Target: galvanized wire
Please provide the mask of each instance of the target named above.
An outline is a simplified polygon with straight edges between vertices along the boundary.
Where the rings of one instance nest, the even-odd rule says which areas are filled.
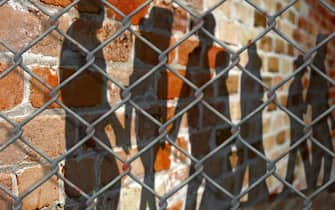
[[[12,65],[0,74],[1,80],[17,68],[21,68],[41,85],[50,91],[51,99],[20,122],[14,122],[4,113],[0,112],[0,118],[9,123],[15,133],[0,146],[0,153],[16,142],[21,142],[39,155],[42,161],[51,166],[48,174],[28,189],[22,195],[17,196],[0,184],[0,191],[4,192],[14,200],[14,209],[21,209],[23,199],[52,177],[56,176],[70,186],[78,190],[81,196],[85,198],[87,209],[91,209],[95,199],[102,195],[118,181],[127,176],[154,195],[159,200],[158,205],[160,209],[166,209],[168,205],[167,200],[198,176],[202,176],[206,181],[228,196],[231,200],[231,209],[240,209],[240,199],[268,177],[273,176],[304,200],[304,209],[311,209],[312,200],[335,181],[331,180],[308,196],[276,173],[276,164],[294,150],[303,142],[309,140],[335,159],[335,154],[332,148],[327,148],[313,136],[312,127],[322,119],[329,115],[335,110],[335,105],[331,105],[328,110],[308,124],[307,124],[278,101],[276,92],[307,67],[318,74],[333,86],[335,81],[313,64],[311,58],[316,51],[335,37],[335,32],[331,33],[327,38],[312,48],[306,51],[295,41],[276,28],[276,20],[299,0],[292,0],[278,11],[269,14],[252,1],[244,0],[243,4],[247,4],[267,18],[267,27],[246,45],[234,50],[222,40],[209,32],[204,26],[202,19],[224,4],[225,0],[220,1],[205,11],[196,11],[180,0],[171,0],[190,15],[192,19],[201,21],[175,43],[167,49],[163,51],[141,35],[132,28],[131,18],[154,1],[149,0],[133,11],[129,15],[125,15],[112,4],[106,0],[101,0],[105,6],[121,17],[122,27],[93,50],[88,50],[76,40],[59,28],[59,18],[81,1],[75,0],[56,14],[51,14],[36,1],[28,0],[38,10],[48,17],[49,27],[27,45],[18,51],[15,50],[7,43],[0,39],[0,45],[5,48],[11,53]],[[116,159],[128,166],[146,152],[163,141],[166,141],[195,164],[195,172],[169,192],[160,195],[131,172],[130,167],[112,180],[98,191],[91,194],[86,193],[59,172],[60,165],[70,154],[78,149],[90,139],[93,140]],[[304,133],[290,148],[274,160],[270,159],[242,137],[240,131],[241,126],[247,121],[264,110],[270,103],[274,103],[277,107],[305,128]],[[111,77],[95,63],[95,54],[127,31],[145,44],[159,55],[159,62],[136,81],[127,87]],[[23,63],[23,55],[41,40],[55,30],[72,44],[76,46],[86,58],[86,63],[82,66],[72,75],[53,88],[32,71],[28,66]],[[100,139],[96,136],[95,127],[127,103],[131,104],[137,112],[142,114],[158,127],[158,135],[128,160],[124,160]],[[304,64],[272,87],[268,87],[265,83],[240,64],[240,56],[271,31],[275,33],[302,54],[305,60]],[[23,127],[43,112],[53,103],[57,104],[69,115],[86,127],[86,136],[81,139],[71,148],[55,159],[51,158],[27,140],[23,135]],[[172,66],[166,63],[168,54],[199,31],[203,32],[219,46],[226,50],[230,56],[230,62],[216,75],[200,87],[199,87],[183,76]],[[238,122],[233,122],[204,99],[204,90],[215,82],[221,79],[234,68],[244,73],[264,88],[265,94],[269,97],[259,107]],[[59,98],[59,91],[68,84],[88,69],[88,67],[92,67],[106,79],[112,82],[121,90],[122,100],[115,104],[101,116],[93,122],[89,122],[77,113],[65,105]],[[175,143],[175,136],[166,131],[168,126],[180,123],[182,116],[200,103],[209,110],[218,118],[232,127],[233,134],[223,143],[200,159],[198,159]],[[237,142],[256,154],[260,158],[267,162],[267,172],[245,190],[236,195],[224,188],[205,172],[204,166],[209,159],[222,149]],[[140,106],[132,98],[132,91],[151,76],[159,72],[163,68],[171,72],[193,90],[195,99],[180,110],[171,118],[165,122],[161,122]],[[335,16],[335,10],[327,1],[321,0],[318,2]],[[0,1],[1,6],[8,2]]]

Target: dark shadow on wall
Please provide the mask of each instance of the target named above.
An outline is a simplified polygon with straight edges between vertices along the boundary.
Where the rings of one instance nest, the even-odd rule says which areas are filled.
[[[248,206],[254,205],[261,202],[268,201],[269,194],[265,180],[266,179],[260,180],[266,174],[267,170],[266,165],[266,161],[259,155],[254,152],[241,142],[237,147],[239,158],[241,158],[241,168],[245,171],[248,166],[248,185],[249,187],[257,183],[257,184],[253,189],[248,192],[248,200],[246,204]],[[263,102],[264,90],[262,86],[258,82],[245,72],[243,71],[241,78],[241,93],[240,97],[241,111],[241,119],[243,119],[260,107]],[[263,134],[262,115],[262,111],[255,113],[243,123],[240,128],[240,134],[243,139],[254,148],[263,155],[265,155],[263,144]],[[248,62],[245,68],[246,70],[255,77],[261,80],[261,70],[262,62],[260,57],[258,54],[256,44],[251,44],[248,49]],[[240,189],[241,191],[242,186],[241,184]]]
[[[198,160],[206,156],[210,152],[228,139],[231,135],[231,129],[230,125],[222,120],[205,107],[201,102],[199,102],[185,112],[187,116],[189,139],[191,146],[191,155]],[[215,51],[216,48],[213,43],[213,40],[202,31],[198,31],[199,45],[194,48],[189,55],[187,64],[185,77],[191,82],[198,87],[202,86],[212,78],[211,69],[215,70],[218,75],[229,63],[229,54],[223,50]],[[191,210],[197,208],[197,200],[200,186],[204,180],[204,191],[199,203],[199,209],[230,209],[231,199],[216,186],[209,181],[204,179],[203,174],[198,174],[187,184],[187,191],[185,209]],[[203,172],[214,181],[233,194],[236,181],[239,181],[233,172],[231,163],[229,157],[231,150],[232,144],[229,144],[219,150],[203,163]],[[214,107],[230,121],[229,98],[228,89],[226,85],[226,81],[228,77],[228,73],[226,73],[213,84],[204,89],[202,99]],[[176,112],[177,113],[186,108],[187,105],[196,100],[195,90],[184,82],[181,89]],[[214,34],[216,23],[213,14],[208,14],[203,19],[203,26],[209,33]],[[190,167],[189,176],[192,176],[202,168],[196,167],[196,162],[192,161]],[[181,118],[175,122],[174,131],[180,129],[181,122]],[[215,63],[213,64],[210,57],[213,51],[216,52],[215,59]],[[214,90],[217,85],[217,91]],[[200,114],[202,110],[203,114]]]
[[[165,70],[163,66],[159,67],[156,72],[149,76],[144,75],[158,66],[161,61],[158,53],[138,37],[135,40],[134,70],[129,79],[129,84],[128,88],[132,87],[130,91],[131,94],[130,98],[134,104],[127,101],[125,108],[126,112],[126,132],[130,138],[132,120],[135,119],[135,131],[137,148],[139,152],[143,150],[159,136],[159,126],[152,121],[149,117],[142,113],[140,109],[144,110],[148,114],[157,121],[165,121],[166,115],[161,113],[166,113],[166,106],[165,102],[160,102],[156,95],[157,83],[157,77]],[[172,33],[173,15],[171,11],[167,9],[158,7],[153,7],[150,12],[149,17],[141,20],[139,27],[139,35],[160,50],[165,51],[170,45],[170,41]],[[159,141],[144,152],[140,156],[144,169],[144,184],[155,191],[155,173],[157,169],[155,165],[158,150],[163,149],[166,145],[163,141]],[[139,209],[143,210],[148,208],[152,210],[157,208],[156,198],[154,194],[142,186],[140,205]],[[134,86],[132,86],[142,78],[146,78],[142,82]],[[161,97],[165,98],[166,93],[165,91]],[[162,89],[167,90],[167,88],[161,87]],[[124,97],[128,96],[125,93]],[[136,108],[134,105],[139,106]]]
[[[66,156],[65,163],[65,178],[86,193],[90,195],[98,191],[119,175],[119,171],[116,160],[113,155],[109,154],[97,141],[103,142],[109,149],[116,145],[120,146],[124,138],[120,135],[123,133],[122,127],[114,112],[94,126],[94,136],[90,135],[91,131],[88,126],[104,115],[111,108],[107,100],[107,79],[102,75],[106,70],[106,64],[103,55],[102,49],[97,51],[94,55],[94,61],[90,64],[88,64],[91,60],[78,45],[72,43],[69,39],[65,39],[62,48],[60,62],[60,83],[64,83],[72,76],[83,69],[85,70],[61,88],[61,95],[63,104],[76,114],[66,111],[65,133],[66,137],[66,146],[67,152],[83,141],[88,140],[83,144]],[[96,36],[96,31],[102,27],[104,16],[104,6],[100,0],[82,0],[78,3],[79,17],[70,27],[66,34],[74,39],[83,47],[90,51],[96,48],[101,43]],[[105,209],[112,210],[117,209],[120,193],[120,181],[116,181],[114,185],[105,192],[103,196],[98,197],[97,202],[97,209]],[[76,189],[65,183],[65,191],[67,196],[66,205],[66,209],[73,209],[77,207],[80,209],[85,209],[85,199]],[[111,126],[114,130],[116,143],[111,141],[106,134],[105,130],[107,126]],[[86,13],[88,9],[95,12],[93,13]]]
[[[307,106],[304,99],[303,94],[304,88],[302,79],[306,71],[306,68],[303,68],[294,78],[291,84],[290,84],[287,102],[287,109],[293,114],[300,119],[303,120],[303,116],[307,110]],[[306,138],[305,140],[292,150],[288,154],[288,161],[286,177],[286,181],[293,185],[295,168],[297,156],[299,151],[302,158],[304,166],[307,183],[308,186],[310,186],[309,182],[311,173],[310,168],[309,156],[307,140]],[[298,140],[304,136],[304,126],[302,125],[296,120],[291,116],[289,116],[290,120],[290,147],[292,147],[296,144]],[[302,55],[299,55],[294,62],[294,68],[297,69],[304,64],[304,60]],[[286,185],[283,191],[284,192],[290,191]]]
[[[307,97],[307,104],[311,106],[312,112],[312,121],[316,120],[317,118],[329,109],[328,92],[329,84],[314,68],[310,66],[311,70],[310,77],[310,83],[308,88]],[[312,157],[310,179],[310,188],[315,189],[317,186],[317,181],[319,174],[321,170],[322,161],[323,159],[323,183],[321,184],[326,184],[330,179],[332,165],[333,159],[331,155],[314,143],[312,143]],[[328,122],[330,115],[327,115],[315,123],[312,127],[312,136],[320,143],[325,147],[331,151],[333,151],[333,146],[332,139]],[[320,71],[324,74],[327,74],[326,69],[325,63],[327,47],[327,43],[318,48],[316,55],[313,60],[313,65]],[[316,44],[320,43],[328,37],[324,34],[319,34],[317,37]]]

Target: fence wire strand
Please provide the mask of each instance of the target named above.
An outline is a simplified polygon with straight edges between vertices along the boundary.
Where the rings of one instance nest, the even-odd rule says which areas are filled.
[[[196,11],[183,1],[179,0],[170,0],[184,10],[195,20],[201,20],[199,24],[186,33],[174,44],[164,51],[160,49],[132,28],[131,18],[154,1],[149,0],[133,11],[129,15],[125,15],[112,4],[106,0],[101,0],[105,6],[121,17],[122,27],[91,51],[59,28],[59,18],[72,9],[81,0],[75,0],[67,6],[55,14],[51,14],[36,1],[26,0],[47,17],[50,25],[47,29],[22,49],[16,51],[6,42],[0,39],[0,45],[11,53],[13,64],[0,74],[0,80],[19,67],[50,91],[51,99],[20,122],[14,122],[4,113],[0,113],[0,118],[9,123],[15,131],[11,137],[4,144],[0,145],[0,153],[13,144],[20,142],[27,146],[36,153],[46,162],[52,166],[48,174],[18,197],[0,184],[0,190],[12,198],[15,202],[14,209],[21,209],[23,199],[53,176],[56,176],[70,186],[78,190],[81,196],[86,199],[86,208],[91,210],[96,198],[104,194],[107,190],[124,177],[128,176],[158,199],[159,209],[166,209],[168,205],[168,199],[187,185],[199,175],[231,199],[231,209],[241,209],[240,199],[267,178],[273,176],[285,186],[291,190],[304,200],[304,209],[311,209],[312,200],[335,181],[330,180],[312,194],[308,195],[296,188],[276,172],[276,164],[309,138],[318,147],[335,159],[335,154],[332,148],[328,148],[313,136],[312,127],[327,116],[335,109],[335,105],[331,105],[328,110],[308,124],[280,103],[275,92],[308,67],[332,85],[335,85],[335,80],[319,69],[309,58],[335,37],[335,32],[331,33],[328,37],[314,47],[306,51],[295,41],[276,28],[276,22],[280,16],[292,7],[298,0],[291,1],[279,10],[272,14],[266,12],[255,3],[249,0],[244,0],[243,4],[247,4],[266,17],[268,26],[246,45],[236,50],[231,49],[225,42],[209,32],[204,26],[202,19],[227,2],[223,0],[220,1],[206,11],[202,12]],[[89,195],[59,172],[60,165],[68,156],[90,140],[92,139],[108,153],[125,165],[129,166],[144,153],[153,148],[163,141],[168,142],[175,149],[190,160],[195,163],[195,171],[169,192],[161,195],[141,180],[128,168],[99,190]],[[304,135],[293,144],[290,149],[274,160],[271,160],[255,146],[242,137],[240,127],[265,109],[270,103],[274,104],[298,123],[305,128]],[[77,47],[86,58],[86,63],[73,74],[54,88],[44,81],[23,63],[23,55],[41,40],[54,31],[58,32],[69,42]],[[159,55],[159,63],[130,85],[126,87],[110,76],[100,67],[94,63],[96,54],[126,31],[129,32]],[[159,134],[128,160],[124,160],[99,138],[95,132],[95,127],[127,103],[131,104],[137,112],[143,114],[145,118],[158,126]],[[68,114],[87,128],[86,135],[64,153],[54,160],[28,141],[23,135],[23,127],[43,112],[53,103],[57,104]],[[273,87],[269,87],[261,80],[240,64],[240,57],[254,44],[271,32],[276,34],[292,46],[304,56],[304,64],[283,79]],[[233,133],[227,140],[202,158],[198,159],[175,143],[174,137],[166,131],[168,126],[175,124],[191,109],[201,103],[218,118],[232,127]],[[182,75],[172,66],[167,63],[169,53],[199,31],[203,32],[215,43],[227,51],[230,56],[230,62],[219,73],[200,87],[192,83],[192,81]],[[205,89],[225,76],[232,68],[237,68],[265,89],[265,94],[269,98],[238,122],[233,122],[203,98]],[[91,66],[106,79],[116,85],[121,90],[122,100],[115,104],[95,121],[90,122],[65,105],[59,98],[59,91],[86,71]],[[206,162],[220,150],[237,142],[246,147],[267,163],[266,173],[236,196],[223,187],[214,179],[207,175],[205,169]],[[162,69],[166,69],[190,87],[194,92],[195,99],[166,122],[160,122],[149,112],[132,99],[132,92],[147,79]],[[335,16],[335,9],[327,1],[319,0],[320,4]],[[0,1],[0,6],[4,6],[8,1]]]

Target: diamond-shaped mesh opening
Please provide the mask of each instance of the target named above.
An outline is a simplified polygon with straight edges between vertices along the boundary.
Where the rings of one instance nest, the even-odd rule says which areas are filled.
[[[334,67],[334,1],[301,1],[269,2],[261,0],[194,0],[144,1],[95,0],[57,1],[37,1],[1,1],[0,6],[0,85],[0,204],[5,199],[5,207],[17,209],[63,208],[130,209],[263,209],[308,209],[329,206],[334,188],[333,175],[334,143],[333,139]]]

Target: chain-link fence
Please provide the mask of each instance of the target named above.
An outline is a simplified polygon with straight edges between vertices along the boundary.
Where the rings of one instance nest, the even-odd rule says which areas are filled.
[[[0,44],[13,64],[0,73],[0,79],[4,79],[17,68],[21,69],[51,94],[49,100],[18,122],[10,118],[12,113],[1,111],[0,116],[14,131],[0,146],[0,151],[4,151],[13,144],[19,142],[37,155],[41,164],[51,166],[45,176],[19,195],[1,184],[0,189],[13,200],[14,209],[22,209],[22,200],[51,178],[55,176],[65,184],[67,194],[75,194],[84,209],[117,209],[120,194],[115,192],[109,207],[106,200],[101,201],[106,207],[99,207],[100,198],[111,190],[120,192],[122,179],[126,176],[143,188],[142,196],[150,209],[168,209],[169,199],[182,189],[187,188],[185,209],[193,209],[197,204],[199,209],[240,209],[245,203],[249,203],[249,207],[270,201],[284,193],[283,202],[287,195],[296,196],[304,201],[303,209],[311,209],[314,198],[331,189],[333,182],[331,171],[334,154],[328,118],[334,110],[334,105],[328,105],[328,88],[334,85],[334,81],[325,70],[326,45],[334,40],[335,32],[326,35],[320,34],[314,47],[306,50],[297,42],[277,28],[277,20],[299,0],[289,1],[274,13],[265,12],[255,1],[247,0],[243,2],[266,18],[266,25],[260,33],[242,47],[233,47],[215,35],[215,19],[212,13],[227,2],[222,0],[205,9],[197,7],[196,3],[179,0],[168,2],[182,10],[191,18],[190,28],[173,43],[141,31],[141,27],[155,27],[150,20],[134,28],[133,18],[151,5],[154,1],[149,0],[125,15],[111,1],[71,1],[62,9],[52,13],[37,1],[16,1],[16,3],[29,4],[47,18],[48,28],[18,51],[0,38]],[[23,135],[23,127],[47,110],[54,103],[64,111],[66,118],[66,152],[53,159]],[[261,59],[258,54],[256,44],[269,33],[274,33],[290,45],[301,55],[294,62],[295,70],[270,88],[261,78]],[[56,87],[51,86],[23,62],[25,54],[36,44],[55,31],[64,37],[60,62],[60,80]],[[125,33],[131,34],[135,39],[135,57],[149,59],[149,65],[140,66],[135,60],[132,66],[144,69],[140,75],[131,76],[126,86],[106,71],[107,65],[103,58],[102,52],[105,47]],[[99,8],[109,9],[118,19],[120,25],[114,33],[102,42],[97,41],[77,40],[75,36],[71,36],[71,28],[68,32],[61,30],[58,19],[75,7],[80,13],[79,20],[85,17],[84,13],[92,9],[94,13],[95,23],[89,26],[91,31],[98,30],[102,23]],[[117,168],[117,163],[121,163],[123,171],[109,176],[108,181],[95,191],[89,193],[76,181],[81,174],[89,173],[88,162],[81,169],[69,160],[83,153],[78,152],[82,147],[93,144],[99,153],[110,156],[111,162],[109,166]],[[262,111],[272,104],[289,116],[291,129],[291,140],[289,149],[272,159],[267,156],[262,145]],[[189,176],[167,192],[159,193],[155,187],[155,181],[149,177],[154,176],[154,156],[163,146],[167,144],[186,158],[190,167]],[[206,109],[221,124],[216,126],[214,146],[206,149],[208,136],[192,137],[189,141],[192,149],[188,150],[176,143],[177,133],[181,130],[183,116],[188,115],[188,126],[192,127],[192,122],[201,121],[193,127],[201,128],[205,114],[198,115],[198,109]],[[214,97],[221,97],[225,105],[223,109],[214,106],[208,93],[213,84],[218,84],[218,92],[227,90],[224,84],[229,73],[235,69],[241,73],[240,97],[241,119],[237,121],[231,119],[229,112],[229,93],[217,93]],[[182,99],[170,102],[177,104],[171,116],[167,117],[168,102],[144,97],[150,89],[150,84],[158,75],[162,76],[171,74],[184,84],[178,93]],[[293,174],[283,177],[277,173],[276,166],[282,159],[292,156],[288,164],[294,164],[297,151],[301,152],[306,174],[306,189],[299,189],[293,185]],[[198,53],[190,54],[188,60],[185,75],[169,63],[169,55],[187,40],[196,36],[199,41]],[[136,115],[135,137],[144,141],[137,141],[138,151],[126,160],[118,154],[100,132],[101,126],[110,123],[115,130],[117,144],[128,154],[132,146],[130,128]],[[307,124],[302,115],[308,110],[302,95],[301,76],[308,73],[310,81],[306,100],[312,107],[312,120]],[[154,18],[159,19],[160,30],[170,32],[172,26],[170,14],[163,9],[151,9]],[[198,67],[196,63],[209,59],[202,53],[214,44],[224,50],[216,58],[216,63]],[[285,190],[275,195],[270,195],[265,180],[271,176],[283,184]],[[105,96],[106,87],[109,83],[120,92],[120,99],[116,102]],[[290,83],[287,107],[278,100],[277,91]],[[144,180],[132,172],[132,163],[140,158],[144,166]],[[161,99],[169,98],[168,93],[170,86],[161,86],[167,82],[158,79],[157,87],[161,89]],[[318,4],[335,16],[335,9],[330,1],[320,0]],[[117,111],[124,108],[126,115],[126,122],[123,126],[115,119]],[[197,79],[192,76],[195,71],[204,71],[204,81],[199,87]],[[60,169],[65,165],[65,172],[75,168],[81,172],[74,175],[64,174]],[[205,184],[203,198],[197,198],[198,187]],[[246,66],[241,64],[242,53],[247,53],[249,59]],[[160,111],[147,108],[148,104],[160,104]],[[82,102],[82,106],[100,104],[93,109],[82,109],[78,100]],[[317,179],[322,168],[324,172],[322,184],[317,184]],[[243,182],[247,167],[249,172],[248,185],[244,186]],[[80,83],[84,78],[92,78],[96,82]],[[236,157],[236,164],[232,166],[230,156]],[[91,102],[85,103],[85,97],[92,97]],[[70,83],[78,89],[70,91]],[[5,5],[8,1],[0,1],[0,6]],[[87,91],[84,95],[78,96],[80,91]],[[212,65],[215,71],[209,71]],[[112,105],[106,105],[108,100]]]

